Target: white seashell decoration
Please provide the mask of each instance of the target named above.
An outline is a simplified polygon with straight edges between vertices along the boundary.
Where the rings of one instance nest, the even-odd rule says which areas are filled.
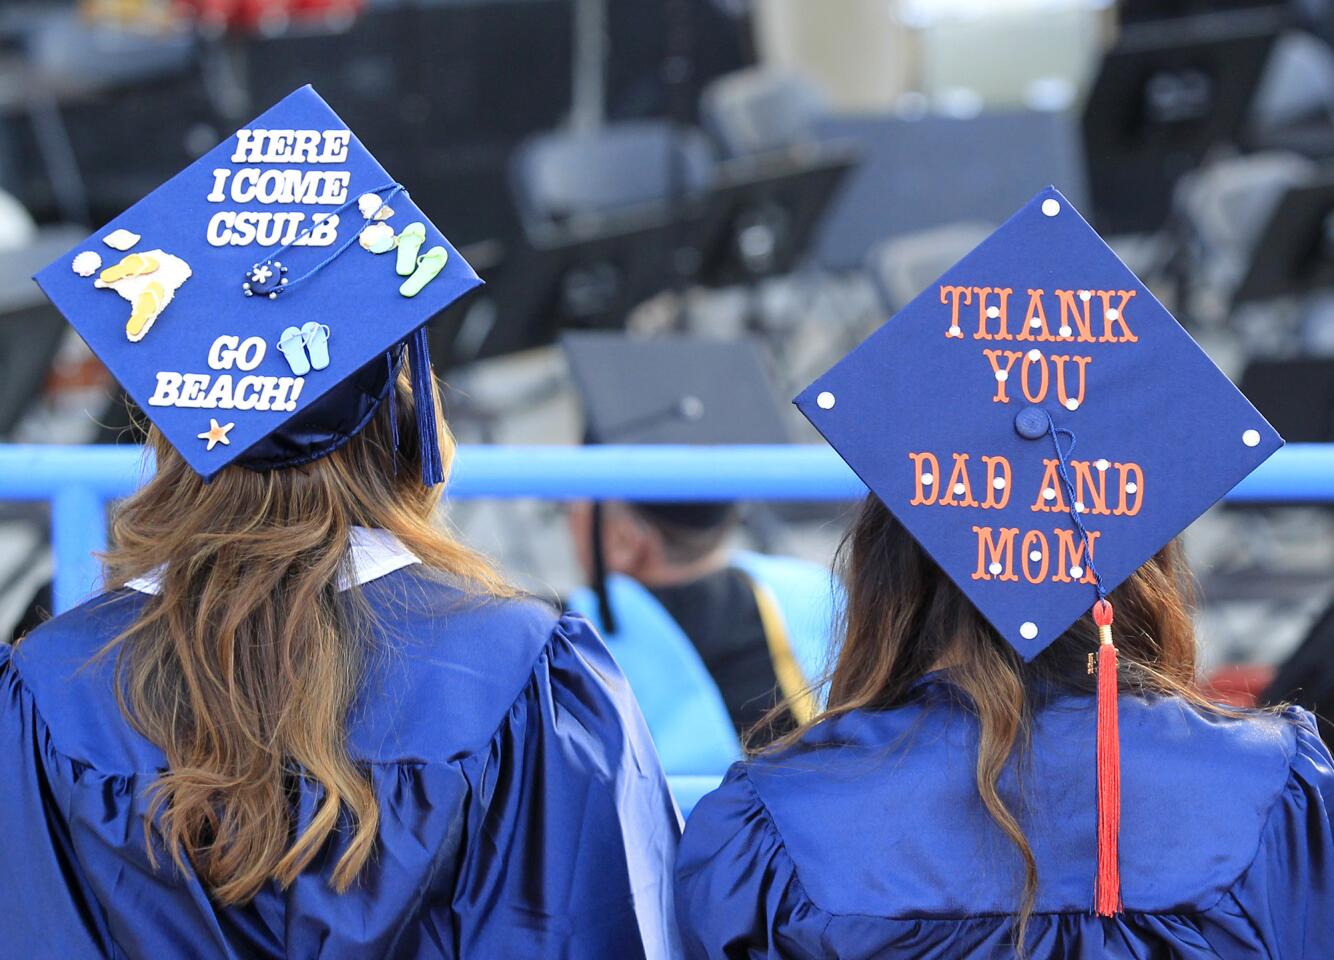
[[[123,228],[119,228],[103,238],[103,242],[110,248],[120,251],[127,251],[141,240],[141,236]]]
[[[395,232],[391,226],[382,222],[374,222],[363,228],[358,237],[360,245],[369,252],[378,254],[387,252],[395,246],[396,240]]]
[[[358,198],[357,205],[363,219],[369,219],[376,215],[378,210],[381,208],[383,201],[381,197],[374,193],[365,193]]]
[[[102,265],[102,258],[96,251],[80,251],[73,259],[71,266],[74,273],[81,277],[89,277],[98,271]]]

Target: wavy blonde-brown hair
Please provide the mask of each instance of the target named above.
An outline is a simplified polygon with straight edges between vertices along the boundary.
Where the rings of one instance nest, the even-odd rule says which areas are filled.
[[[330,879],[340,893],[356,879],[373,851],[380,814],[367,772],[349,756],[345,728],[374,632],[358,590],[339,591],[339,576],[348,571],[351,527],[385,528],[427,565],[485,596],[509,592],[490,565],[439,527],[434,517],[441,490],[422,485],[414,399],[406,372],[395,384],[396,404],[383,403],[364,430],[332,454],[306,465],[260,473],[232,465],[205,484],[155,429],[148,442],[157,459],[156,475],[116,511],[107,566],[110,587],[155,574],[162,584],[130,627],[102,652],[115,652],[120,705],[130,723],[166,753],[167,767],[154,784],[145,835],[153,858],[152,822],[179,867],[186,858],[221,904],[246,903],[270,880],[287,886],[336,834],[347,837]],[[289,793],[299,779],[316,788],[320,803],[308,825],[297,835]],[[455,448],[432,392],[446,470]]]
[[[1019,748],[1030,742],[1035,691],[1057,686],[1095,692],[1094,678],[1088,672],[1088,656],[1097,649],[1098,637],[1090,616],[1082,618],[1031,662],[1024,662],[874,494],[868,496],[839,548],[838,566],[847,590],[842,633],[825,686],[827,693],[825,710],[765,748],[765,753],[797,744],[811,728],[852,711],[889,709],[910,700],[914,684],[926,673],[944,667],[978,722],[979,738],[975,772],[979,800],[1018,852],[1024,868],[1024,882],[1015,915],[1014,944],[1022,956],[1024,935],[1035,904],[1038,884],[1037,864],[1028,841],[999,786],[1002,773]],[[1176,696],[1204,710],[1219,711],[1197,690],[1193,586],[1178,543],[1173,540],[1108,596],[1114,606],[1121,689]]]

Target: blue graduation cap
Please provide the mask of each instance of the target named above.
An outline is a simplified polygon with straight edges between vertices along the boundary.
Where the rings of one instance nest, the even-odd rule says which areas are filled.
[[[307,85],[288,96],[35,276],[42,289],[193,469],[207,480],[232,463],[266,470],[308,462],[334,451],[362,428],[391,391],[406,350],[418,397],[433,397],[425,323],[481,282],[472,269],[318,94]],[[443,480],[431,400],[418,403],[424,483]]]
[[[1048,188],[794,400],[802,412],[1021,656],[1032,659],[1283,444],[1282,439],[1058,191]]]

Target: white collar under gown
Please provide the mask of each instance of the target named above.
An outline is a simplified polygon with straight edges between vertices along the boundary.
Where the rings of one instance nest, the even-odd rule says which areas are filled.
[[[377,846],[364,874],[346,894],[335,894],[326,881],[339,848],[336,841],[285,891],[270,883],[245,907],[219,908],[192,872],[179,875],[161,850],[155,871],[146,856],[143,824],[150,786],[166,758],[122,719],[113,687],[114,658],[89,659],[128,623],[156,587],[153,577],[94,599],[48,622],[11,650],[0,645],[0,956],[28,960],[94,958],[518,958],[668,960],[679,955],[673,919],[670,874],[680,820],[636,704],[601,640],[586,622],[530,600],[478,600],[451,587],[382,533],[362,530],[356,535],[351,572],[375,614],[375,647],[348,730],[350,751],[369,771],[382,811]],[[293,802],[298,823],[310,816],[318,796],[312,785],[298,782]]]
[[[938,673],[917,684],[910,702],[882,711],[856,711],[817,728],[801,747],[733,768],[721,789],[701,800],[688,821],[678,858],[677,908],[688,960],[1015,960],[1010,931],[1024,876],[1017,852],[985,812],[976,788],[977,725],[961,692]],[[1038,860],[1039,893],[1028,928],[1027,957],[1035,960],[1329,960],[1334,956],[1334,767],[1309,714],[1299,710],[1234,719],[1196,711],[1178,699],[1120,697],[1122,804],[1120,864],[1124,913],[1111,919],[1092,914],[1096,870],[1095,717],[1092,696],[1052,692],[1036,712],[1030,752],[1017,787],[1012,764],[1000,785]]]

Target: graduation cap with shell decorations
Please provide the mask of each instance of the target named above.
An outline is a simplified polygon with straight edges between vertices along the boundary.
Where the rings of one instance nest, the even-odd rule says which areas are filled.
[[[482,282],[410,197],[312,88],[306,85],[292,93],[35,276],[38,284],[191,467],[206,480],[232,464],[265,471],[309,462],[336,450],[362,429],[392,390],[406,350],[416,395],[424,483],[442,483],[443,468],[434,418],[434,385],[424,328],[429,319]]]
[[[1113,609],[1106,595],[1283,445],[1283,440],[1059,192],[1048,187],[794,400],[796,405],[1017,653],[1030,661],[1087,613],[1098,625],[1098,876],[1095,911],[1110,916],[1121,909],[1117,840],[1120,812]]]

